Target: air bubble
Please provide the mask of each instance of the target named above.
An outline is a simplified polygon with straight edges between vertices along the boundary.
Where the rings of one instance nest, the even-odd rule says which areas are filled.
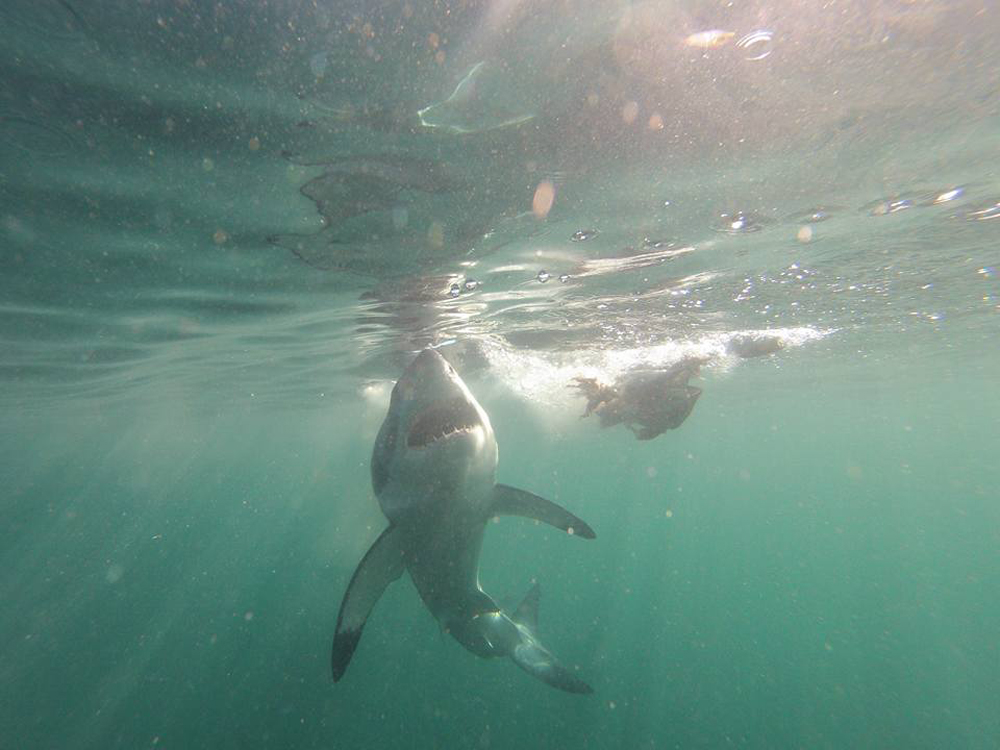
[[[540,283],[546,283],[551,277],[549,273],[545,270],[540,270],[536,277]]]
[[[814,207],[794,214],[788,217],[788,221],[796,223],[804,223],[811,224],[823,222],[833,218],[834,215],[832,209],[823,207]]]
[[[643,239],[643,245],[644,249],[653,250],[668,249],[675,246],[676,242],[670,239],[652,239],[647,237]]]
[[[739,211],[732,214],[726,213],[721,214],[716,222],[713,223],[712,228],[716,231],[731,234],[743,234],[757,232],[762,228],[762,224],[761,220],[753,215],[742,211]]]
[[[454,297],[458,297],[461,293],[461,286],[457,283],[453,283],[450,287],[449,291],[449,295],[454,298]]]
[[[912,200],[903,198],[884,198],[869,203],[862,206],[860,210],[870,216],[884,216],[888,215],[912,208],[914,204]]]
[[[761,60],[769,56],[773,51],[773,32],[766,30],[756,30],[744,36],[737,41],[736,47],[743,51],[745,59],[749,61],[756,61]]]
[[[583,229],[585,230],[580,230],[571,235],[571,240],[575,242],[581,242],[589,240],[595,237],[599,234],[598,230],[592,229]]]

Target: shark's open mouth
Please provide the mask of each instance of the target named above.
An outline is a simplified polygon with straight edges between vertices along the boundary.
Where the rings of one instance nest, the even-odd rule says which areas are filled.
[[[460,397],[429,407],[419,414],[410,427],[407,437],[407,445],[411,448],[422,448],[450,435],[469,430],[479,425],[480,417],[474,405],[464,398]]]

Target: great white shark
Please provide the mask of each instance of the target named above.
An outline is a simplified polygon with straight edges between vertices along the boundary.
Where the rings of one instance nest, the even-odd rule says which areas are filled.
[[[499,448],[488,416],[454,369],[436,350],[424,349],[406,369],[393,388],[388,412],[376,439],[370,466],[374,492],[389,524],[361,560],[350,581],[339,612],[332,650],[333,681],[342,678],[360,639],[367,618],[386,587],[406,570],[428,609],[446,632],[472,653],[484,658],[508,657],[528,673],[563,691],[590,694],[591,688],[572,671],[560,664],[536,636],[539,589],[536,584],[515,611],[504,611],[481,587],[477,570],[486,523],[496,516],[509,515],[532,518],[588,540],[596,537],[589,525],[562,507],[529,492],[495,482]]]

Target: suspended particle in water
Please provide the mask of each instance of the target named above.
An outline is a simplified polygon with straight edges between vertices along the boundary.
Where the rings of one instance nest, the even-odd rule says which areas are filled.
[[[569,274],[561,274],[558,278],[561,283],[565,283],[569,281],[571,277]]]
[[[461,294],[461,286],[456,282],[451,285],[449,290],[449,294],[452,298],[457,297]]]
[[[546,283],[551,277],[549,273],[545,270],[540,270],[536,277],[540,283]]]
[[[474,279],[466,279],[463,285],[464,289],[468,292],[472,292],[480,286],[480,282]]]
[[[579,230],[571,235],[571,240],[575,242],[581,242],[589,240],[595,237],[600,233],[595,229],[582,229],[584,230]]]

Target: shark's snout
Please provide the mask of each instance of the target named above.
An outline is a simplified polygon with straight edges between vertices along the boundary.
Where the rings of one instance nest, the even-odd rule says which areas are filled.
[[[440,440],[469,432],[483,424],[483,418],[473,399],[450,364],[435,350],[425,349],[416,357],[397,383],[397,388],[403,400],[409,404],[409,417],[403,421],[407,447],[417,449],[426,447]]]
[[[453,375],[453,370],[443,356],[434,349],[423,349],[406,370],[403,376],[408,376],[417,381],[432,382],[437,379],[451,379]]]
[[[460,391],[457,375],[447,361],[435,350],[425,348],[406,369],[397,382],[395,390],[404,401],[421,401],[440,400],[456,395]]]

